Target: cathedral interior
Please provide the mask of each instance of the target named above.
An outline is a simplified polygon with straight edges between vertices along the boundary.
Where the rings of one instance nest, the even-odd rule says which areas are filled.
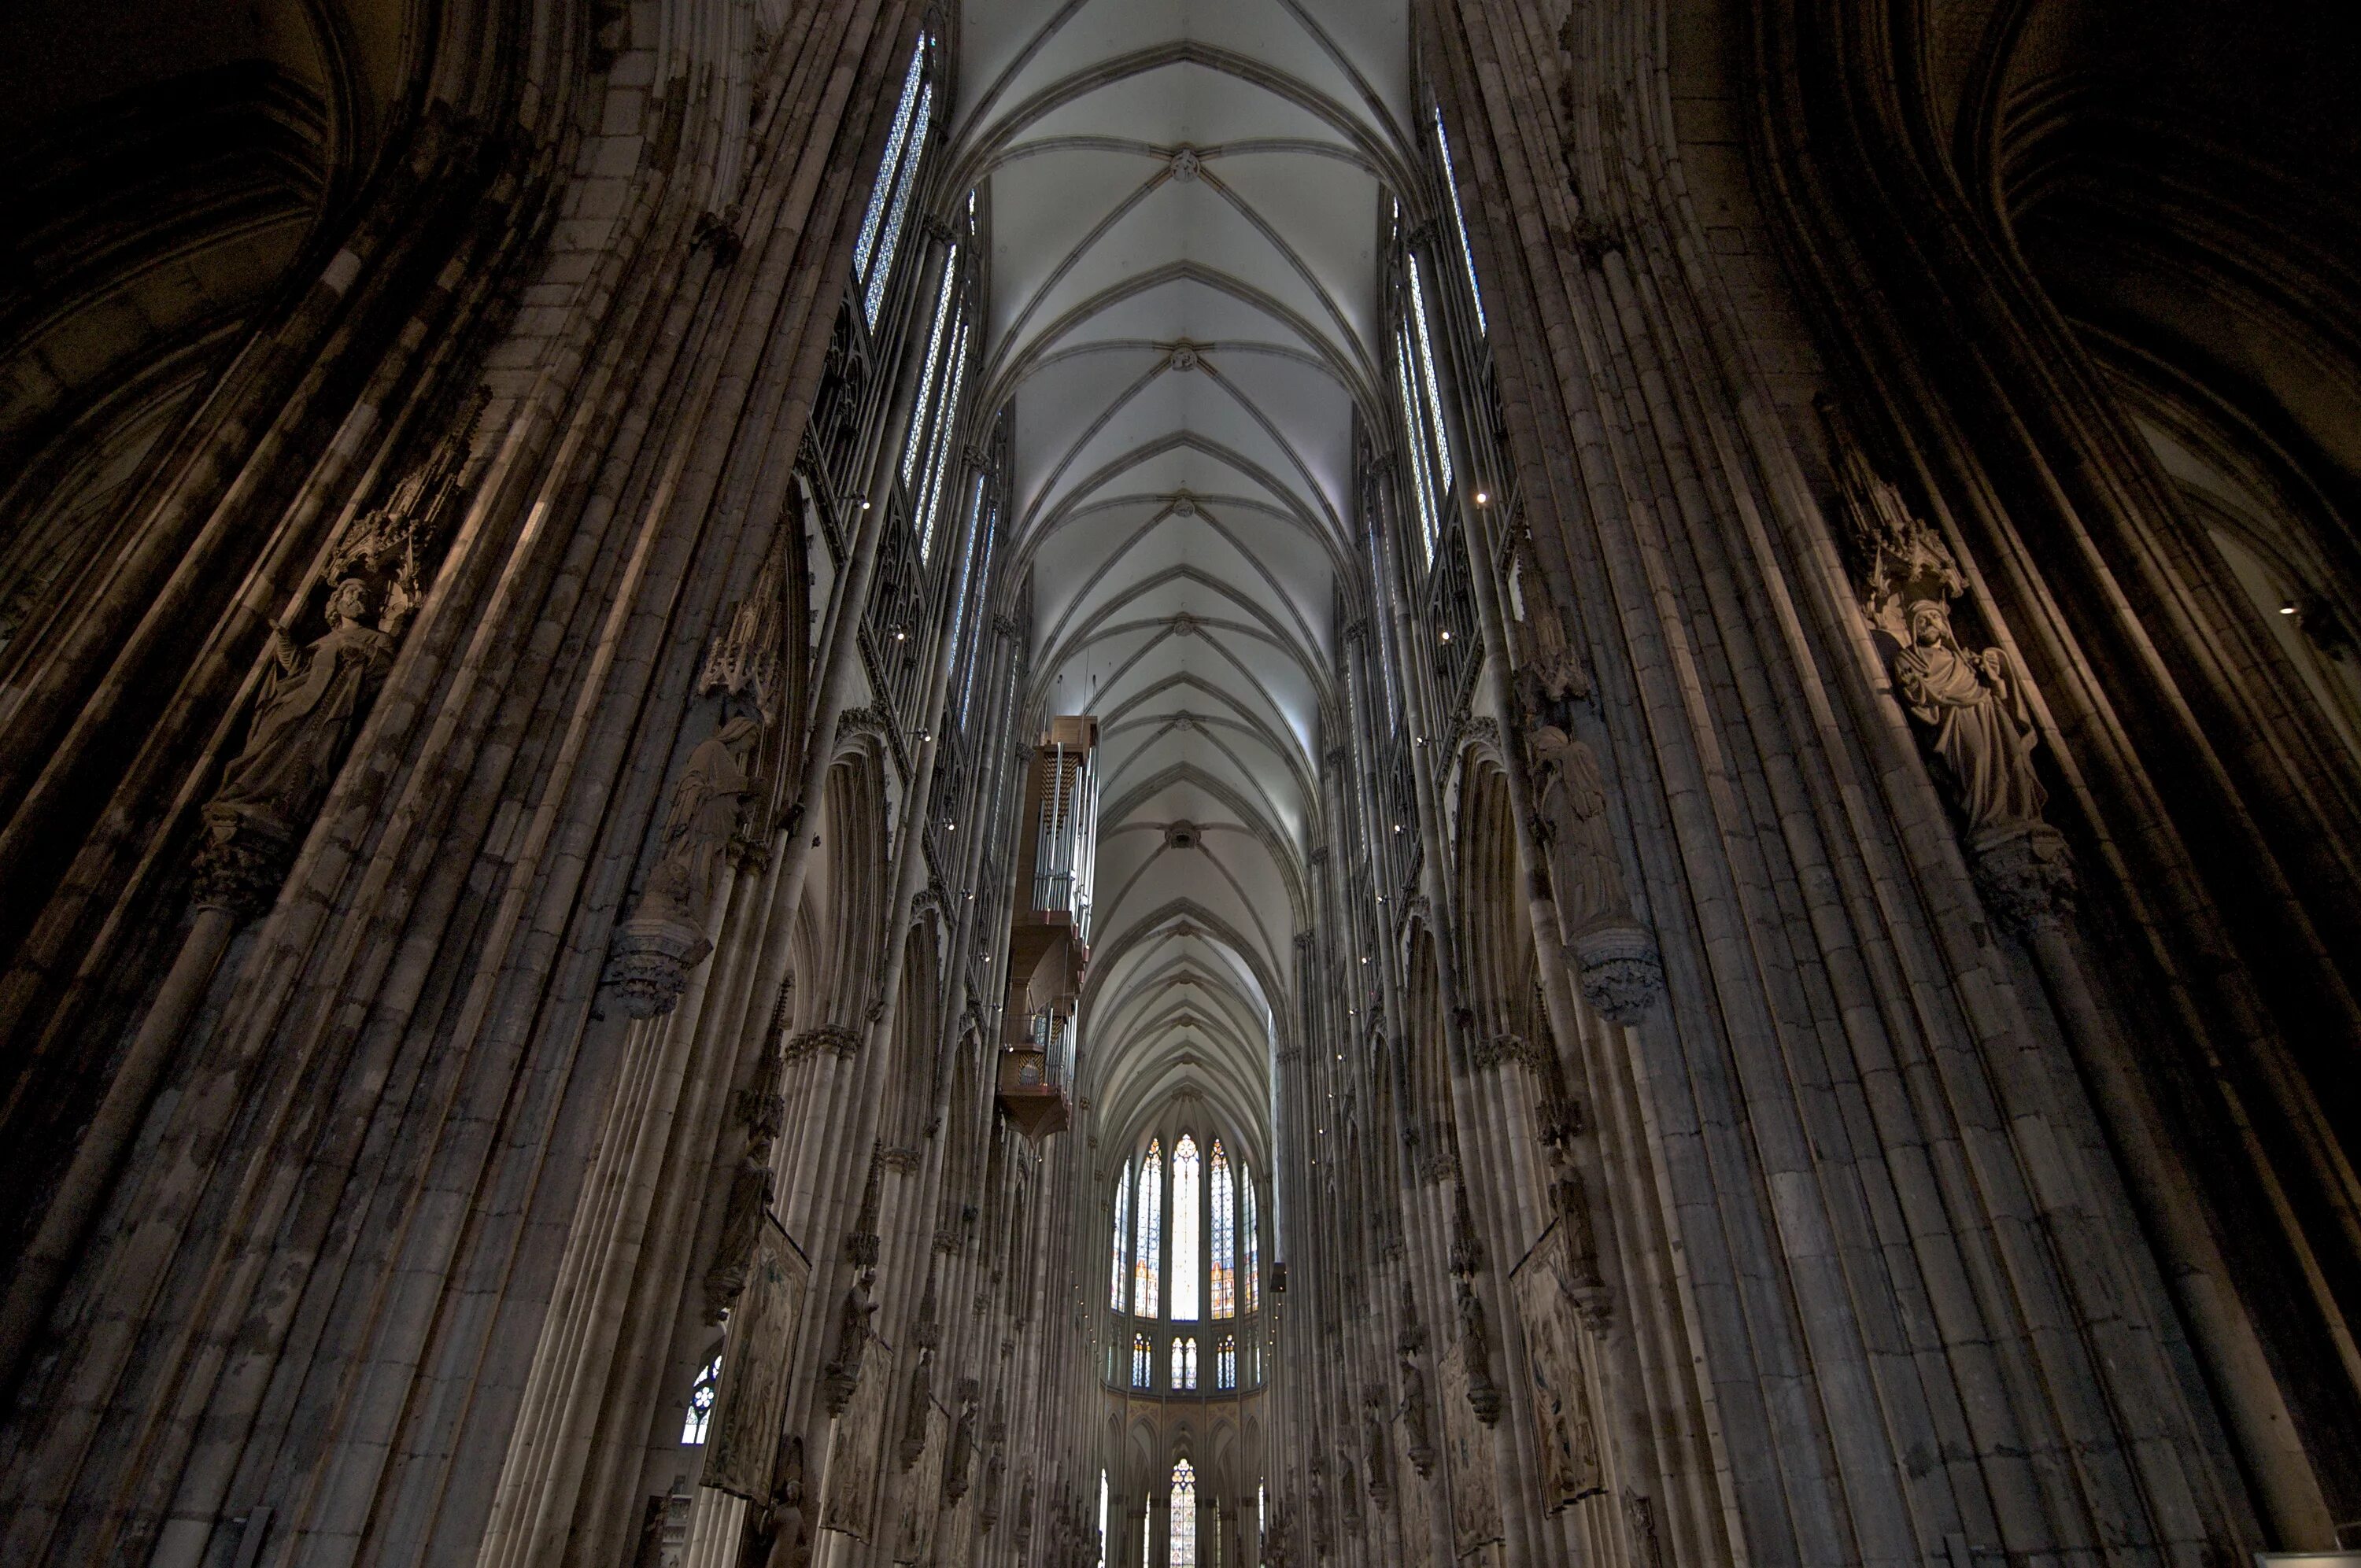
[[[0,1561],[10,1568],[2021,1568],[2361,1562],[2361,12],[2296,0],[16,0],[0,23]]]

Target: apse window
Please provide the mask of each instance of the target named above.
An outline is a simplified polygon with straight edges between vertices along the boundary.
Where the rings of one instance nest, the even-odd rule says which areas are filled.
[[[1197,1342],[1192,1335],[1174,1338],[1170,1346],[1170,1387],[1173,1392],[1192,1392],[1196,1390],[1198,1375]]]
[[[1212,1239],[1210,1276],[1213,1317],[1219,1321],[1235,1316],[1235,1191],[1229,1159],[1218,1136],[1212,1142],[1210,1159],[1211,1232]]]
[[[1237,1387],[1236,1375],[1237,1350],[1235,1335],[1224,1333],[1217,1343],[1216,1355],[1216,1388],[1222,1390],[1233,1390]]]
[[[1135,1389],[1147,1389],[1150,1387],[1151,1366],[1151,1348],[1147,1334],[1135,1332],[1133,1343],[1131,1385]]]
[[[1134,1259],[1133,1315],[1151,1319],[1159,1313],[1159,1255],[1161,1219],[1162,1158],[1160,1141],[1151,1140],[1141,1168],[1138,1187],[1138,1216]]]
[[[1200,1149],[1192,1135],[1184,1132],[1175,1148],[1172,1164],[1174,1195],[1172,1252],[1171,1317],[1174,1321],[1196,1321],[1200,1315],[1199,1284],[1202,1179]]]

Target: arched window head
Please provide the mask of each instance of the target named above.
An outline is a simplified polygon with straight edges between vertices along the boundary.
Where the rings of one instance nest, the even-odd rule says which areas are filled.
[[[1162,1157],[1160,1140],[1151,1140],[1141,1167],[1137,1195],[1138,1220],[1134,1255],[1133,1310],[1135,1316],[1152,1318],[1159,1313],[1159,1250],[1161,1222]]]
[[[1170,1502],[1170,1549],[1168,1556],[1169,1568],[1197,1568],[1196,1474],[1187,1458],[1177,1461],[1172,1470]]]
[[[1126,1267],[1131,1178],[1130,1168],[1127,1163],[1119,1174],[1114,1210],[1110,1303],[1112,1310],[1122,1312],[1126,1304]]]
[[[1196,1321],[1200,1316],[1200,1271],[1202,1266],[1201,1245],[1202,1165],[1199,1146],[1191,1135],[1184,1132],[1174,1150],[1172,1165],[1173,1190],[1172,1277],[1170,1288],[1171,1317],[1174,1321]]]
[[[718,1394],[718,1383],[722,1355],[718,1352],[700,1371],[692,1387],[681,1440],[683,1445],[701,1445],[706,1442],[708,1425]]]
[[[1143,1332],[1135,1332],[1133,1343],[1131,1386],[1137,1389],[1148,1389],[1150,1386],[1151,1365],[1151,1351],[1148,1336]]]
[[[1171,1392],[1192,1392],[1196,1390],[1198,1375],[1197,1343],[1193,1335],[1173,1339],[1170,1349],[1170,1387]]]
[[[1212,1316],[1217,1320],[1234,1318],[1236,1310],[1235,1253],[1235,1189],[1229,1160],[1219,1138],[1212,1142],[1210,1158],[1210,1216],[1211,1247],[1210,1284]]]
[[[1218,1340],[1216,1351],[1216,1374],[1215,1387],[1220,1390],[1231,1390],[1236,1388],[1236,1343],[1235,1335],[1226,1333]]]

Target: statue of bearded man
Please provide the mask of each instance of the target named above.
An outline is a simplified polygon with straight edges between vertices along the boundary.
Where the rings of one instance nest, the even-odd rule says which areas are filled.
[[[1951,628],[1949,607],[1939,599],[1919,598],[1906,609],[1910,641],[1894,657],[1894,679],[1905,706],[1920,728],[1944,783],[1964,816],[1970,834],[2038,819],[2047,797],[2030,760],[2038,738],[2023,687],[2004,651],[1993,647],[1971,655],[1960,644]]]

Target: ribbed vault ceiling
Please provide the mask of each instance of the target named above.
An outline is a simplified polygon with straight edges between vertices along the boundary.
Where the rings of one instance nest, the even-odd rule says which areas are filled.
[[[1359,593],[1350,532],[1353,410],[1378,408],[1378,246],[1411,114],[1404,0],[968,0],[962,17],[961,175],[983,190],[993,244],[986,407],[1013,403],[1016,564],[1032,567],[1034,667],[1043,712],[1094,712],[1102,719],[1102,820],[1093,967],[1084,1005],[1081,1091],[1095,1100],[1102,1139],[1120,1141],[1170,1094],[1197,1095],[1268,1150],[1269,1049],[1292,1013],[1294,937],[1307,926],[1306,863],[1320,810],[1316,785],[1339,590]]]

